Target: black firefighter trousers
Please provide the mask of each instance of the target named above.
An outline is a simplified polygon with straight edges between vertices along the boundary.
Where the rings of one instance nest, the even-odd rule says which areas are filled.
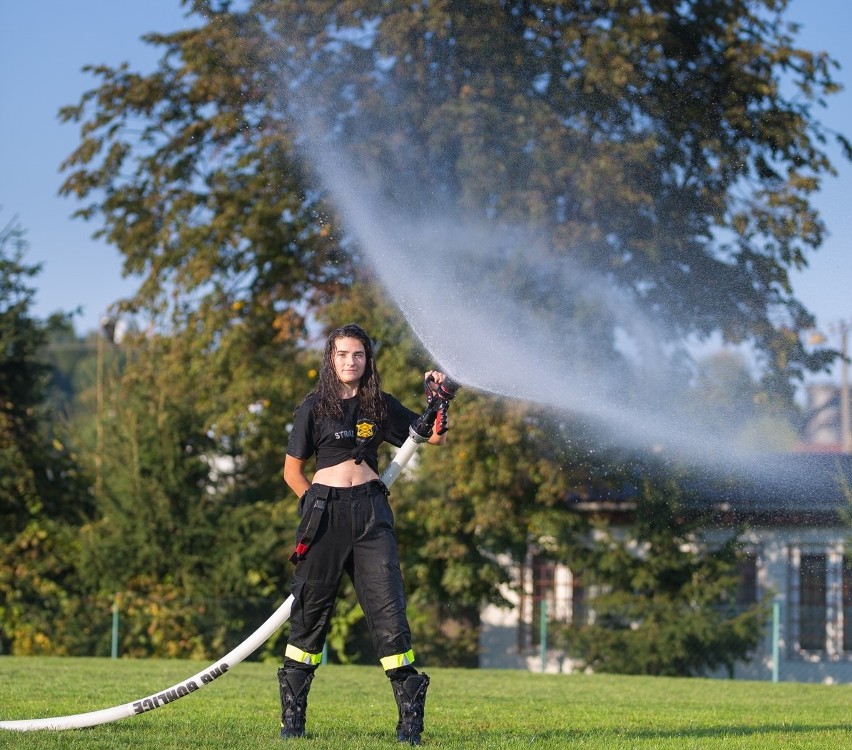
[[[287,662],[310,668],[319,664],[342,574],[346,572],[352,580],[358,600],[364,612],[376,651],[386,671],[408,666],[414,661],[410,630],[405,611],[405,599],[393,523],[393,514],[387,499],[388,490],[381,481],[376,480],[350,488],[337,488],[313,484],[300,502],[301,521],[297,533],[297,542],[303,539],[316,499],[326,499],[322,517],[305,556],[297,564],[291,589],[294,598],[290,618],[290,633],[285,654]]]

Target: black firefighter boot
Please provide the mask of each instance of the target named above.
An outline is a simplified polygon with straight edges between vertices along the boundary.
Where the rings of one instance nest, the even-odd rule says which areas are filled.
[[[412,745],[420,745],[424,724],[425,701],[426,693],[430,680],[425,673],[409,675],[401,679],[391,681],[399,711],[399,720],[397,726],[397,741],[406,742]]]
[[[284,739],[303,737],[305,733],[307,699],[310,685],[315,673],[309,670],[282,667],[278,669],[278,676],[282,711],[280,737]]]

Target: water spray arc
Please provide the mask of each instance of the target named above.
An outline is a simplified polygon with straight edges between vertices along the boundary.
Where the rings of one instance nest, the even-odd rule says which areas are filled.
[[[18,731],[80,729],[104,724],[142,714],[171,703],[210,684],[244,660],[270,638],[289,619],[294,598],[291,594],[266,621],[244,641],[227,654],[200,672],[168,688],[124,704],[90,712],[50,718],[0,721],[0,729]],[[439,433],[446,428],[446,410],[459,386],[451,382],[446,382],[430,390],[429,405],[422,415],[410,426],[408,437],[383,473],[381,479],[388,488],[394,483],[422,443],[428,441],[437,420]]]

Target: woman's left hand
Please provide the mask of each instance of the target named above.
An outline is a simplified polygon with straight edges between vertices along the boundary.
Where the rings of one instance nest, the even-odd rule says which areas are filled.
[[[424,373],[424,381],[431,381],[437,384],[443,383],[447,378],[445,374],[439,371],[435,370],[431,370]]]

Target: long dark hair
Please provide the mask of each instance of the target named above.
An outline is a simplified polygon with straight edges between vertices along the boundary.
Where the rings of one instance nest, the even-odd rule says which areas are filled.
[[[371,419],[381,424],[385,420],[386,414],[385,402],[382,396],[380,376],[376,367],[372,342],[367,333],[358,325],[351,323],[330,331],[325,344],[323,360],[319,373],[317,386],[313,392],[314,398],[314,413],[318,420],[327,419],[331,420],[343,418],[343,408],[340,393],[340,383],[334,367],[334,358],[336,351],[336,341],[342,338],[353,338],[361,342],[364,347],[366,360],[364,373],[358,387],[358,395],[360,402],[359,416]]]

